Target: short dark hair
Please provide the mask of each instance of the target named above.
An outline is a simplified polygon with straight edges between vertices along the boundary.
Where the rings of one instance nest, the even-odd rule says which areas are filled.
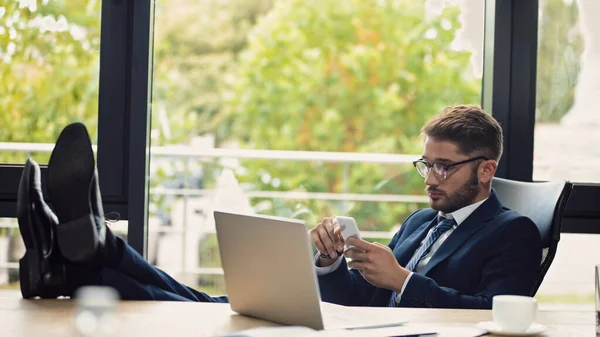
[[[474,105],[457,105],[447,107],[440,113],[427,121],[421,130],[421,136],[425,136],[433,138],[439,141],[448,141],[456,143],[461,153],[468,155],[476,154],[499,161],[503,151],[503,134],[501,126],[492,116],[481,109],[481,107]]]

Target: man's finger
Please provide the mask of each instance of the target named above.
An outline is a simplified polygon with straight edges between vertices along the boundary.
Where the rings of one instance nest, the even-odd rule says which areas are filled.
[[[344,256],[355,261],[359,261],[364,262],[368,260],[368,254],[360,250],[351,248],[344,252]]]
[[[337,234],[340,238],[344,238],[342,236],[342,230],[338,223],[336,222],[334,225],[334,232],[333,232],[336,236]]]
[[[359,261],[355,261],[353,260],[349,262],[348,261],[348,265],[351,269],[355,269],[360,270],[364,272],[365,268],[366,270],[368,266],[368,263]]]
[[[318,232],[321,240],[326,249],[327,254],[328,254],[333,258],[337,258],[338,254],[336,249],[333,244],[325,228],[323,227],[319,227]]]
[[[356,237],[349,237],[346,241],[347,245],[356,247],[357,248],[366,252],[370,251],[372,248],[372,244]]]
[[[373,244],[379,247],[383,248],[387,250],[392,251],[390,247],[386,245],[384,245],[378,242],[374,242]]]
[[[334,219],[329,221],[322,222],[327,231],[328,235],[334,246],[337,251],[343,251],[343,246],[339,241],[339,236],[335,234],[335,226],[339,227]]]
[[[320,238],[317,232],[315,230],[313,233],[312,231],[310,235],[311,237],[311,241],[312,241],[319,252],[327,254],[327,251]]]
[[[334,234],[338,239],[338,248],[343,251],[345,241],[342,234],[342,230],[338,223],[335,224]]]
[[[325,254],[328,254],[327,248],[321,239],[319,232],[319,227],[315,227],[311,232],[310,234],[311,240],[315,245],[318,251]]]

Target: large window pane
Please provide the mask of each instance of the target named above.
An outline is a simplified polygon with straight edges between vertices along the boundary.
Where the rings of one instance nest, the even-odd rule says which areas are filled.
[[[450,104],[480,102],[483,40],[483,2],[479,0],[459,1],[301,0],[219,1],[170,0],[157,2],[155,24],[153,94],[149,259],[191,286],[216,294],[225,292],[212,215],[213,210],[246,211],[304,219],[312,228],[323,215],[347,214],[356,218],[365,238],[387,242],[408,214],[426,203],[423,181],[409,162],[419,157],[422,146],[418,136],[420,128],[428,118]]]
[[[80,121],[87,125],[95,145],[97,131],[99,55],[101,0],[39,1],[26,1],[0,0],[0,164],[23,164],[29,154],[41,164],[47,164],[53,144],[63,127],[71,122]],[[0,288],[18,289],[18,260],[25,252],[16,219],[0,218]]]
[[[42,164],[47,163],[51,146],[64,126],[75,121],[84,122],[89,129],[95,144],[97,125],[100,24],[101,0],[38,1],[34,0],[0,0],[0,163],[22,164],[29,153]]]
[[[600,10],[600,2],[593,0],[540,0],[538,51],[536,115],[533,180],[543,180],[568,179],[578,182],[600,182],[600,131],[600,110],[597,103],[600,92],[600,24],[595,16]]]
[[[600,2],[593,0],[540,0],[539,16],[537,79],[536,115],[533,180],[556,180],[567,179],[577,182],[600,182],[600,131],[600,113],[597,102],[600,92],[600,23],[595,16],[600,10]],[[592,308],[594,301],[594,265],[599,262],[596,247],[600,247],[600,237],[596,235],[574,234],[563,234],[554,262],[538,292],[540,299],[561,306],[571,306]]]

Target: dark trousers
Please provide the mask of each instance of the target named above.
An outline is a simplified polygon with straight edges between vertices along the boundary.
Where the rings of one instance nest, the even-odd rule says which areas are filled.
[[[125,247],[122,260],[118,268],[102,268],[101,272],[102,284],[108,286],[112,287],[118,291],[122,299],[129,300],[183,301],[202,302],[215,302],[224,303],[228,302],[227,296],[212,297],[204,293],[197,291],[178,282],[171,277],[166,273],[158,268],[150,264],[131,247],[124,243]]]

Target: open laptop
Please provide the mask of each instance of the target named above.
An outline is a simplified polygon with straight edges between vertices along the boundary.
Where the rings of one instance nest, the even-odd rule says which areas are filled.
[[[261,215],[245,215],[215,211],[214,216],[221,258],[229,300],[232,310],[238,313],[287,325],[305,326],[316,330],[339,328],[362,327],[352,326],[353,316],[365,318],[362,312],[352,310],[359,308],[335,308],[336,315],[322,315],[322,308],[327,306],[321,302],[307,225],[301,221]],[[406,323],[398,320],[381,320],[374,317],[368,324],[373,326],[394,325]],[[343,312],[348,309],[348,316]]]

